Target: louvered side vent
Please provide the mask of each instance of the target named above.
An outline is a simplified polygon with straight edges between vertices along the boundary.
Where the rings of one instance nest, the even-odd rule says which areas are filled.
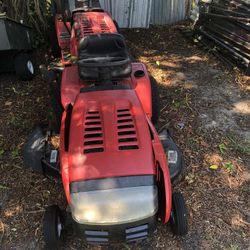
[[[137,135],[134,120],[131,112],[130,109],[118,109],[117,112],[117,119],[118,139],[118,146],[119,150],[134,150],[139,149]]]
[[[89,35],[94,33],[91,25],[88,19],[84,18],[83,20],[82,18],[82,29],[83,35]]]
[[[99,111],[92,111],[88,110],[86,114],[85,122],[84,127],[84,154],[95,153],[99,153],[104,151],[104,143],[103,134],[102,123],[100,113]]]
[[[101,32],[104,33],[109,33],[110,31],[110,30],[104,19],[102,18],[103,19],[99,19],[100,26],[101,28]]]

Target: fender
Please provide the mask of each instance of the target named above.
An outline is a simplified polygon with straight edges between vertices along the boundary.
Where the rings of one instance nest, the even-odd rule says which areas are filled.
[[[146,115],[151,119],[152,115],[152,106],[151,89],[151,85],[148,73],[145,65],[141,63],[133,63],[132,66],[133,64],[132,70],[133,68],[132,76],[131,74],[132,85],[135,90],[143,108]],[[138,77],[136,77],[136,72],[141,72],[142,76]]]
[[[153,138],[152,141],[152,145],[155,158],[155,162],[158,169],[157,170],[157,178],[159,185],[158,184],[159,190],[159,201],[161,202],[159,208],[161,208],[159,211],[159,216],[162,222],[162,223],[166,223],[169,221],[172,207],[172,196],[171,183],[169,171],[166,156],[158,134],[150,120],[147,118],[150,129],[152,133]]]
[[[63,112],[61,124],[60,139],[60,163],[62,180],[66,197],[68,204],[70,204],[70,199],[69,180],[69,170],[68,153],[65,149],[65,136],[66,122],[68,106],[64,112]]]

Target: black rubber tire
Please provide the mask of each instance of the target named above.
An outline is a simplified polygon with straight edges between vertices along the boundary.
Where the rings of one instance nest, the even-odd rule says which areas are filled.
[[[43,227],[44,238],[46,246],[46,249],[57,249],[59,245],[60,239],[60,237],[58,233],[58,219],[60,219],[60,222],[63,223],[63,218],[62,213],[60,209],[57,205],[53,205],[47,208],[46,207],[45,215],[44,213]]]
[[[20,80],[25,81],[29,81],[33,79],[35,73],[34,66],[31,55],[27,53],[20,53],[16,55],[14,61],[15,70],[16,74]],[[31,65],[32,69],[32,73],[28,66],[29,65]]]
[[[158,87],[158,84],[154,77],[150,76],[151,89],[152,101],[152,116],[151,120],[154,125],[156,125],[158,123],[160,112],[160,99]]]
[[[183,236],[187,234],[188,232],[188,213],[184,198],[182,194],[178,192],[172,194],[172,202],[171,221],[171,226],[172,230],[175,235]]]

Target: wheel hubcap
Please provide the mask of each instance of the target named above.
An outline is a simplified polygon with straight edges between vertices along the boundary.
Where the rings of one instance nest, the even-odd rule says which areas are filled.
[[[27,67],[29,71],[32,75],[34,74],[34,70],[33,63],[29,60],[27,63]]]

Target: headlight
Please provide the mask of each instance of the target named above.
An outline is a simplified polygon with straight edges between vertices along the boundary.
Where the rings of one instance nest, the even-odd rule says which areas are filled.
[[[82,192],[77,192],[71,193],[71,210],[73,219],[80,224],[103,225],[112,225],[132,222],[144,219],[155,215],[158,209],[158,197],[157,188],[155,185],[130,187],[115,188],[111,188],[110,182],[107,189],[102,190],[99,185],[99,190]],[[113,179],[107,179],[106,182],[109,182]],[[95,183],[99,183],[97,179]]]

